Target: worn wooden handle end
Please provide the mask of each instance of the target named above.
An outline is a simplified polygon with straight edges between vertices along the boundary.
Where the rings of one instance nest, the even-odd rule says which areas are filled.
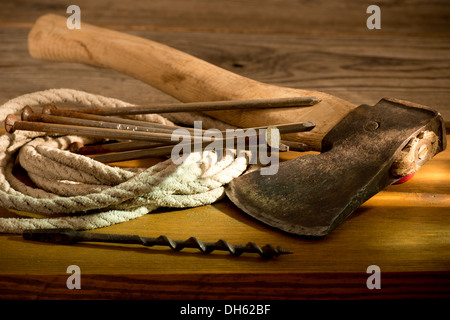
[[[77,62],[113,69],[138,79],[184,102],[250,99],[275,98],[301,96],[315,96],[322,101],[312,107],[293,108],[281,110],[277,109],[254,110],[212,111],[206,113],[231,125],[245,128],[250,127],[309,121],[316,123],[316,128],[310,132],[285,135],[286,139],[305,142],[320,149],[321,142],[326,133],[351,110],[356,107],[353,104],[333,96],[318,91],[287,88],[263,83],[241,76],[180,51],[150,40],[124,33],[82,23],[80,30],[67,29],[65,17],[50,14],[41,17],[37,20],[29,35],[29,53],[35,58],[58,61]]]

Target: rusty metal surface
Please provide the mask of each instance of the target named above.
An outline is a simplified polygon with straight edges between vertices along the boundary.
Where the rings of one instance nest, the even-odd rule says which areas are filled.
[[[132,105],[119,108],[113,107],[109,108],[103,107],[99,108],[95,107],[91,108],[85,108],[83,112],[99,115],[123,115],[144,114],[161,113],[184,112],[198,112],[224,110],[251,109],[280,108],[297,107],[311,106],[320,102],[319,98],[313,96],[309,97],[300,96],[298,97],[262,99],[240,100],[208,101],[210,102],[197,102],[166,104],[144,105],[138,106]]]
[[[325,236],[341,223],[364,202],[399,178],[391,175],[390,169],[396,156],[412,138],[425,130],[432,130],[439,138],[438,153],[446,148],[446,140],[444,123],[440,114],[428,108],[396,100],[383,99],[374,106],[362,105],[350,113],[323,138],[321,154],[305,156],[281,163],[277,174],[269,176],[262,176],[259,171],[253,171],[236,178],[227,186],[226,193],[232,202],[246,213],[264,223],[288,233],[303,236]]]

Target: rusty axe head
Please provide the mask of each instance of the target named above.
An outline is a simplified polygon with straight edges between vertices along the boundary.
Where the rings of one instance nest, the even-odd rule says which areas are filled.
[[[374,106],[362,105],[354,109],[344,118],[323,138],[321,154],[307,155],[281,163],[277,174],[264,176],[257,171],[252,171],[233,180],[227,187],[226,192],[231,201],[249,215],[271,226],[292,234],[307,236],[324,236],[333,230],[364,202],[387,186],[395,182],[403,176],[410,174],[446,147],[445,128],[440,114],[426,107],[395,99],[383,99]]]

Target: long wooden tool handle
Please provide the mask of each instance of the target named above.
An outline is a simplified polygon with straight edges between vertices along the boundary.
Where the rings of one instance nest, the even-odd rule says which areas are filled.
[[[213,111],[208,114],[230,124],[241,127],[253,127],[295,122],[310,121],[316,124],[316,128],[309,133],[289,134],[286,139],[302,141],[320,148],[321,141],[325,134],[352,109],[355,105],[327,94],[315,91],[287,88],[266,84],[240,76],[185,53],[153,41],[132,35],[82,23],[81,29],[67,29],[66,18],[50,14],[39,17],[29,34],[29,51],[32,57],[57,61],[76,62],[113,69],[138,79],[184,102],[271,98],[301,96],[315,96],[323,101],[312,107],[286,110],[253,110]]]

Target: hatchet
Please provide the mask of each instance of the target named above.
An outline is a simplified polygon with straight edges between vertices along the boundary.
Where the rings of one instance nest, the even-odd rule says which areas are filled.
[[[424,106],[389,98],[382,99],[374,106],[363,105],[358,106],[337,97],[318,91],[289,88],[262,83],[236,74],[180,51],[147,39],[83,23],[80,29],[71,30],[66,27],[66,18],[50,14],[39,17],[29,34],[29,51],[32,57],[56,61],[77,62],[116,70],[140,80],[184,102],[190,102],[311,96],[317,97],[321,102],[313,106],[297,108],[213,111],[204,113],[234,126],[244,128],[307,121],[315,122],[316,126],[312,131],[284,135],[284,139],[306,143],[320,153],[303,156],[280,163],[277,174],[264,176],[255,171],[243,174],[227,185],[226,194],[237,207],[265,224],[291,234],[311,236],[324,236],[334,229],[364,202],[387,186],[413,173],[436,154],[446,148],[446,139],[444,123],[439,113]]]

